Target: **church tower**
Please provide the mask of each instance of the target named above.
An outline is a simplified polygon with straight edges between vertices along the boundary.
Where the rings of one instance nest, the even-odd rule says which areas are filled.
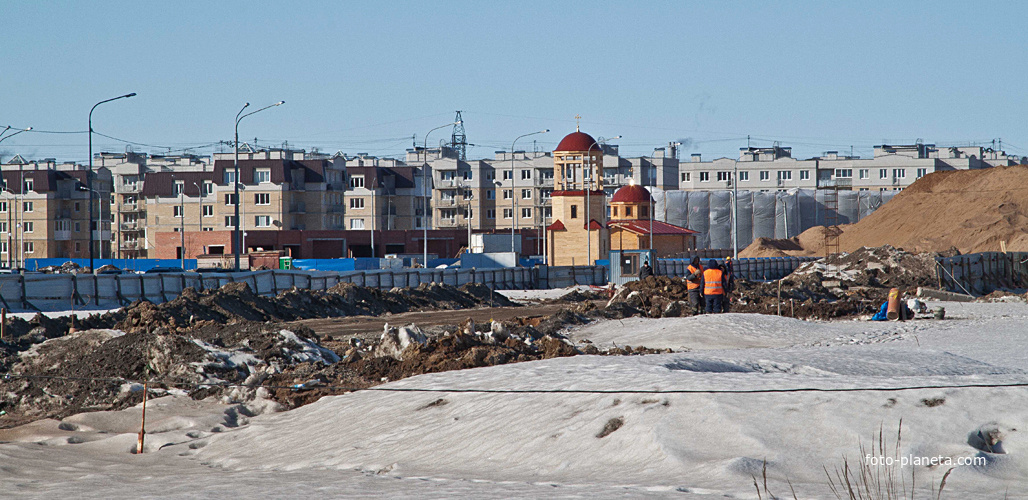
[[[551,199],[553,223],[547,227],[548,245],[547,252],[549,264],[555,266],[578,265],[592,265],[596,260],[609,258],[609,236],[607,227],[606,202],[603,187],[603,151],[595,139],[589,135],[578,130],[562,139],[554,152],[554,191]]]

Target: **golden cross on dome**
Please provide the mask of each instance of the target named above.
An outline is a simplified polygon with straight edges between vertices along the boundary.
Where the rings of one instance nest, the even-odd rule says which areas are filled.
[[[580,131],[579,122],[581,118],[581,116],[577,114],[575,115],[576,123],[576,131]]]

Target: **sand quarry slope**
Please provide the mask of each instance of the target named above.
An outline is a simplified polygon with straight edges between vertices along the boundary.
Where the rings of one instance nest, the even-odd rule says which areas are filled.
[[[949,171],[933,173],[918,180],[872,214],[856,224],[842,226],[840,249],[849,253],[863,246],[874,247],[888,244],[912,252],[945,252],[954,247],[963,253],[1001,251],[1000,242],[1005,241],[1007,251],[1028,251],[1028,169],[1025,165],[966,171]],[[817,226],[789,240],[758,239],[739,255],[746,257],[763,257],[793,255],[819,255],[823,253],[824,227]]]

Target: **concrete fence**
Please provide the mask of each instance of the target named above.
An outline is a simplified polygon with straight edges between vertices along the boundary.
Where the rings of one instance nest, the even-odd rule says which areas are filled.
[[[939,287],[946,290],[975,295],[987,294],[998,289],[1024,289],[1028,284],[1028,252],[984,252],[937,259],[936,273]]]
[[[818,260],[818,257],[777,257],[773,258],[741,258],[733,261],[733,268],[736,278],[755,281],[763,281],[776,280],[787,276],[805,262]],[[685,277],[688,273],[689,259],[658,259],[657,274],[674,277]],[[708,259],[702,259],[702,265],[706,267]],[[720,264],[724,263],[724,259],[714,259]]]
[[[272,296],[294,287],[323,291],[342,282],[383,289],[398,287],[415,287],[423,283],[441,283],[456,286],[472,283],[480,283],[494,289],[559,288],[575,285],[604,285],[607,281],[606,268],[601,266],[551,267],[538,266],[500,269],[408,269],[340,272],[316,271],[274,270],[234,273],[170,273],[106,275],[38,274],[33,273],[0,275],[0,304],[11,311],[50,311],[80,309],[116,308],[140,299],[158,303],[174,300],[187,286],[199,290],[218,288],[230,282],[245,282],[258,294]]]

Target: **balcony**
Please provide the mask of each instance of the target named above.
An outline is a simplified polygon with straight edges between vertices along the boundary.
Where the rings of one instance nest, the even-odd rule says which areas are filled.
[[[93,230],[93,237],[94,241],[108,241],[112,239],[112,235],[110,229],[106,229],[102,230]]]
[[[456,199],[452,198],[446,199],[448,198],[445,198],[437,201],[437,206],[442,207],[451,207],[456,206]]]
[[[136,250],[142,248],[137,241],[124,241],[120,243],[119,248],[123,250]]]
[[[295,204],[290,205],[290,212],[295,213],[307,213],[305,202],[293,203]]]
[[[72,232],[69,230],[54,230],[54,240],[59,241],[66,241],[71,239]]]
[[[138,222],[125,222],[120,224],[120,229],[123,231],[133,231],[140,230],[141,226]]]
[[[137,202],[138,203],[124,203],[120,205],[120,212],[137,212],[145,210],[145,203],[141,203]]]
[[[438,227],[443,228],[447,228],[458,227],[457,218],[443,218],[439,220]]]

